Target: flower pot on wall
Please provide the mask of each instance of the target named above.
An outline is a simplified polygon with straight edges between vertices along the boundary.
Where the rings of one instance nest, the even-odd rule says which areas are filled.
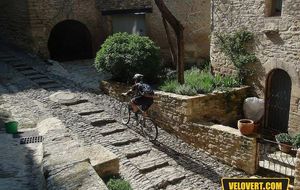
[[[249,135],[253,134],[255,129],[254,122],[253,120],[247,119],[240,119],[242,120],[238,120],[238,128],[241,134],[245,135]]]
[[[279,143],[278,144],[279,150],[285,153],[290,153],[292,148],[292,146],[287,144]]]

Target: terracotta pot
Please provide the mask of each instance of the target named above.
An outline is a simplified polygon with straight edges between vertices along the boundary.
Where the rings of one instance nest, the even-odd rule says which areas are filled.
[[[238,120],[238,127],[241,134],[245,135],[249,135],[253,134],[255,129],[254,122],[253,120],[247,119],[240,119],[242,120]]]
[[[290,153],[292,148],[292,146],[287,144],[281,143],[277,141],[280,152],[281,151],[285,153]]]

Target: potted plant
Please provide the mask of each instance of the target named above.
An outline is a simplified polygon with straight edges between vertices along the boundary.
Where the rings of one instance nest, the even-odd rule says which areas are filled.
[[[240,119],[242,120],[238,120],[238,128],[241,134],[245,135],[249,135],[253,134],[255,128],[254,125],[254,121],[249,119]]]
[[[298,149],[299,147],[300,149],[300,134],[297,134],[294,138],[293,144],[294,148]]]
[[[289,153],[291,151],[293,143],[294,143],[293,138],[287,133],[280,133],[275,136],[275,138],[279,146],[279,150],[285,153]]]

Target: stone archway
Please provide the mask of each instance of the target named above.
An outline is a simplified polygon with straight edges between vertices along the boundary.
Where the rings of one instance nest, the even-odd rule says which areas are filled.
[[[55,25],[51,31],[50,36],[48,40],[48,47],[50,54],[50,58],[54,60],[61,61],[68,61],[82,59],[89,59],[93,57],[91,35],[88,29],[85,25],[78,21],[74,20],[65,20]]]
[[[281,69],[273,69],[268,75],[266,83],[265,106],[265,120],[264,131],[268,136],[270,135],[274,136],[276,134],[284,132],[288,132],[289,115],[290,109],[291,94],[292,82],[290,77],[288,73]]]

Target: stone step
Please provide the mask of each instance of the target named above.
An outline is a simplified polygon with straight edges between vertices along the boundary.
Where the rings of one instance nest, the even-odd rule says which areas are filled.
[[[106,136],[102,139],[104,142],[108,142],[110,144],[114,146],[121,146],[128,145],[128,144],[136,142],[140,140],[138,137],[131,133],[127,131],[124,132],[116,133]]]
[[[151,147],[148,145],[142,142],[136,142],[138,143],[134,143],[121,147],[119,147],[119,150],[128,158],[132,158],[137,157],[150,152],[151,151]]]
[[[22,67],[29,66],[27,64],[23,63],[16,63],[12,64],[15,68],[18,67]]]
[[[0,53],[0,59],[10,59],[17,58],[13,55],[12,55],[4,53]]]
[[[102,127],[97,129],[97,131],[104,136],[110,135],[116,133],[122,132],[128,129],[127,127],[116,122],[114,123],[110,123],[102,126]]]
[[[169,161],[168,157],[164,154],[156,151],[152,151],[147,154],[145,154],[141,156],[130,159],[131,162],[138,168],[141,173],[148,173],[155,170],[169,165],[168,161]]]
[[[104,111],[103,109],[99,108],[93,104],[89,102],[85,102],[87,103],[82,103],[74,105],[69,106],[69,108],[76,112],[80,115],[87,115],[96,113],[100,113]]]
[[[32,79],[36,84],[37,82],[37,84],[42,86],[43,85],[54,84],[58,84],[56,82],[48,78],[41,78],[39,79]]]
[[[48,90],[56,89],[60,89],[62,87],[57,83],[49,83],[51,84],[46,84],[40,85],[40,87],[45,89]]]
[[[13,57],[9,58],[3,58],[0,60],[7,62],[13,62],[22,61],[22,59],[16,57]]]
[[[15,69],[19,71],[23,71],[34,70],[32,67],[27,66],[24,66],[20,67],[15,67]]]
[[[26,77],[32,80],[46,79],[47,79],[49,78],[45,75],[39,74],[38,75],[34,75]]]
[[[83,115],[83,117],[91,122],[91,125],[96,126],[101,126],[109,123],[113,123],[117,121],[110,115],[104,112],[100,112],[102,113],[98,113],[87,115]]]
[[[181,181],[185,178],[185,174],[182,172],[171,166],[166,167],[162,168],[161,168],[149,173],[145,174],[152,182],[153,186],[158,189],[164,188],[171,184],[175,184],[180,182]]]
[[[38,71],[33,70],[30,70],[26,71],[21,71],[22,74],[26,76],[28,76],[40,74]]]

